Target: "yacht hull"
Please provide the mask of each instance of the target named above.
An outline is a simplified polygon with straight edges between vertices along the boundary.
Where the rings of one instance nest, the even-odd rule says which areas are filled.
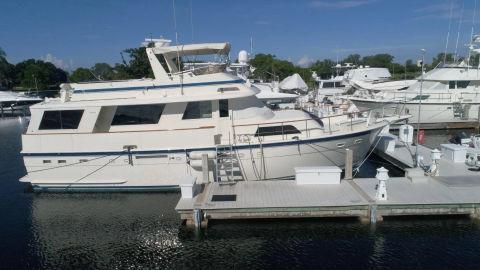
[[[68,192],[155,191],[176,189],[185,177],[190,176],[196,177],[198,182],[204,182],[202,169],[194,165],[187,157],[193,152],[199,152],[198,149],[185,149],[181,150],[160,150],[147,154],[140,154],[132,153],[131,157],[125,152],[102,154],[96,153],[58,153],[54,156],[30,155],[24,156],[27,169],[30,173],[20,180],[24,182],[30,182],[34,190],[41,191]],[[345,164],[345,149],[352,149],[354,154],[354,164],[362,162],[383,126],[377,126],[371,129],[348,134],[314,139],[285,141],[280,143],[272,143],[244,145],[234,145],[233,149],[238,159],[238,175],[244,180],[287,179],[294,179],[294,168],[304,166],[338,166],[343,168]],[[28,167],[29,163],[37,162],[46,159],[53,163],[65,160],[65,165],[61,165],[54,169],[47,167]],[[210,158],[209,163],[209,181],[214,181],[218,178],[215,163],[215,158]],[[200,149],[206,153],[211,153],[216,150],[212,147]],[[88,162],[78,163],[80,160],[93,160]]]
[[[419,123],[425,126],[421,128],[443,128],[447,127],[454,128],[463,128],[478,124],[478,117],[480,114],[480,103],[465,103],[461,104],[447,103],[422,103],[420,111],[420,120],[418,117],[419,107],[419,103],[405,103],[385,102],[362,100],[351,100],[359,108],[369,108],[380,113],[389,114],[408,114],[412,116],[408,119],[408,123],[413,124]]]

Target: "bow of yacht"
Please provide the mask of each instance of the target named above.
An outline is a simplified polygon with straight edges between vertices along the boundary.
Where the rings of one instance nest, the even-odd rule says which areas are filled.
[[[46,100],[31,107],[31,119],[27,131],[22,137],[22,152],[27,173],[20,181],[29,182],[36,190],[73,191],[162,190],[176,187],[185,179],[196,179],[200,181],[230,181],[293,178],[295,167],[304,166],[335,165],[343,168],[345,148],[353,149],[355,165],[363,160],[380,130],[390,123],[404,118],[400,117],[380,118],[378,114],[364,112],[319,118],[299,110],[272,111],[255,96],[259,91],[237,76],[225,72],[226,62],[204,64],[199,68],[192,66],[186,70],[182,69],[181,58],[190,55],[196,56],[213,54],[224,60],[231,46],[227,43],[214,43],[170,46],[167,40],[156,40],[146,50],[154,75],[153,79],[144,79],[63,84],[60,98]]]

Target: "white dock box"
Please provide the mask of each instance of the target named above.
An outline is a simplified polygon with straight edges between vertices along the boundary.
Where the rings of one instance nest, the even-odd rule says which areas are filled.
[[[466,148],[463,146],[455,144],[441,144],[441,151],[446,159],[453,162],[458,163],[464,163],[466,160]]]
[[[318,166],[314,167],[295,167],[295,178],[298,185],[319,184],[340,184],[340,175],[342,171],[339,167],[335,166]]]

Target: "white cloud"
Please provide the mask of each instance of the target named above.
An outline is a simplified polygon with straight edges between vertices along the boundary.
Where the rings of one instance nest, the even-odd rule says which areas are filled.
[[[462,23],[471,23],[474,11],[472,6],[460,5],[457,1],[453,0],[447,2],[427,5],[423,7],[418,8],[413,11],[415,15],[412,20],[435,19],[454,19],[456,24],[458,19],[462,18]]]
[[[50,53],[48,53],[43,57],[41,57],[42,60],[46,62],[52,63],[54,65],[58,68],[68,71],[72,69],[73,67],[73,61],[71,60],[68,62],[61,59],[56,58],[55,56]]]
[[[330,1],[324,0],[326,1],[319,1],[315,0],[317,1],[311,1],[310,4],[313,7],[321,8],[342,9],[354,8],[355,7],[366,5],[379,1],[380,0],[348,0]]]
[[[256,25],[269,25],[272,24],[268,21],[260,20],[258,20],[253,23]]]
[[[299,66],[303,67],[307,67],[311,65],[311,64],[315,61],[308,56],[309,55],[305,55],[303,56],[295,63]]]

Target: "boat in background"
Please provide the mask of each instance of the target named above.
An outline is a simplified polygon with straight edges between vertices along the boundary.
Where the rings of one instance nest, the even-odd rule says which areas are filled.
[[[29,115],[29,111],[28,108],[32,105],[41,102],[42,100],[41,98],[33,96],[29,96],[24,94],[11,91],[0,91],[0,117],[6,116]]]
[[[388,89],[358,89],[353,95],[344,97],[353,102],[357,107],[362,108],[374,109],[386,114],[400,114],[404,113],[413,115],[407,122],[414,124],[421,124],[421,128],[460,128],[477,127],[479,123],[480,109],[480,76],[479,67],[471,67],[465,59],[459,62],[451,64],[443,63],[426,73],[405,89],[394,90]],[[480,36],[475,36],[470,47],[470,54],[475,55],[480,54],[478,47],[480,43]]]

